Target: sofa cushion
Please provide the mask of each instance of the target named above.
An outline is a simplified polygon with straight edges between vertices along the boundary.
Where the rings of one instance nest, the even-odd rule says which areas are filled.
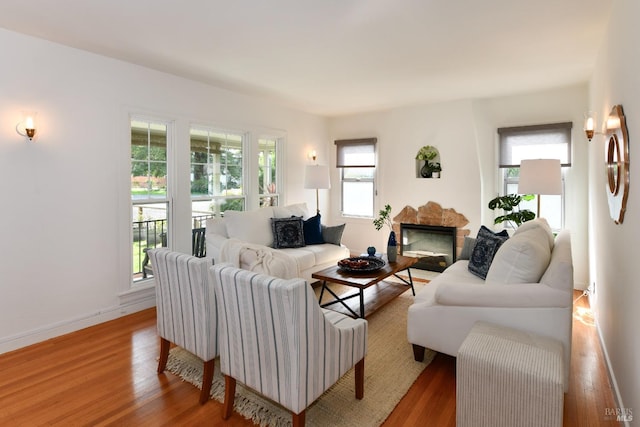
[[[273,235],[273,246],[275,249],[286,248],[296,248],[305,246],[303,227],[303,221],[301,217],[294,217],[290,218],[271,218],[271,223]]]
[[[322,235],[321,220],[321,216],[319,212],[316,215],[308,219],[303,221],[303,228],[305,245],[309,245],[320,244],[325,243]]]
[[[509,237],[507,231],[503,229],[500,233],[495,233],[484,226],[481,227],[476,238],[476,242],[469,261],[468,267],[470,272],[483,279],[485,279],[495,255],[499,248]]]
[[[270,219],[273,215],[273,208],[262,208],[251,211],[226,211],[224,216],[227,227],[228,237],[237,239],[245,242],[258,244],[266,246],[272,246],[273,242],[273,235],[270,222]]]
[[[548,266],[551,255],[546,230],[542,227],[531,227],[523,232],[517,233],[501,245],[494,257],[486,277],[486,283],[505,284],[538,283]]]
[[[473,251],[474,247],[475,247],[476,239],[471,237],[465,236],[464,239],[463,246],[460,255],[457,259],[458,260],[469,260]]]
[[[345,224],[335,226],[331,226],[321,225],[322,231],[322,236],[325,243],[330,243],[336,245],[341,245],[341,239],[345,226]]]
[[[552,230],[545,218],[537,218],[530,221],[525,222],[518,227],[514,233],[514,236],[528,231],[532,229],[538,229],[545,234],[550,249],[553,249],[554,243],[554,236]]]

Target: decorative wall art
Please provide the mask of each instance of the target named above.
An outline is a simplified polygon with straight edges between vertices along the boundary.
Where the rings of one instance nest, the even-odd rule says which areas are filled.
[[[624,220],[629,190],[629,150],[628,133],[625,116],[621,105],[615,105],[612,109],[606,123],[606,135],[608,139],[605,143],[605,161],[607,177],[607,185],[606,185],[610,215],[616,224],[621,224]]]

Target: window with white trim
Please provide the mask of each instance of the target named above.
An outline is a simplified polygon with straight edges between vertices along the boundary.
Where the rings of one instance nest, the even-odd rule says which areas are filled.
[[[243,159],[245,136],[241,133],[228,132],[204,127],[191,127],[190,132],[190,151],[191,165],[190,176],[193,228],[204,227],[203,220],[211,216],[218,216],[226,210],[245,210],[246,198],[244,182]]]
[[[540,198],[540,210],[549,223],[552,229],[558,230],[564,227],[564,170],[571,166],[571,136],[572,122],[563,123],[548,124],[514,127],[498,128],[500,154],[498,167],[500,171],[502,182],[502,194],[518,194],[518,188],[520,165],[521,160],[528,159],[559,159],[563,168],[563,195],[545,195]],[[523,201],[519,204],[521,209],[528,209],[537,214],[537,201]]]
[[[169,245],[169,229],[171,218],[170,214],[172,200],[171,187],[168,183],[168,162],[170,150],[170,123],[152,120],[132,118],[130,122],[131,138],[131,171],[130,184],[132,211],[132,218],[133,258],[132,263],[133,281],[135,282],[147,277],[148,271],[145,264],[146,249]]]
[[[281,140],[275,137],[264,136],[258,139],[258,189],[260,201],[260,207],[271,206],[278,206],[279,202],[280,181],[278,153]]]
[[[341,211],[343,216],[372,218],[374,214],[376,158],[376,138],[368,138],[364,139],[336,140],[337,160],[336,166],[340,169],[341,199]]]

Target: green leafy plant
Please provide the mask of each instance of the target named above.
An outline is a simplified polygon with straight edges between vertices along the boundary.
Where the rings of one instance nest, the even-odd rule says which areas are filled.
[[[502,209],[505,214],[495,218],[494,223],[497,224],[507,221],[517,224],[515,228],[525,222],[535,218],[535,213],[527,209],[520,209],[519,205],[522,200],[528,201],[533,200],[535,196],[529,195],[507,194],[509,195],[499,196],[493,199],[489,202],[488,207],[493,210],[498,209]]]
[[[378,232],[383,226],[387,225],[391,231],[393,230],[392,226],[391,213],[392,207],[387,203],[384,208],[385,209],[380,210],[379,213],[378,218],[374,219],[373,223],[375,227]]]
[[[428,145],[421,147],[416,156],[417,161],[418,160],[424,160],[429,161],[434,159],[438,154],[438,152],[436,148],[432,146]]]

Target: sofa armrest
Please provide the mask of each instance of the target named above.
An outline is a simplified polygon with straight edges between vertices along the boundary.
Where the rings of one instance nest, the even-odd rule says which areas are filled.
[[[210,232],[207,232],[205,241],[207,258],[212,258],[216,263],[219,262],[220,251],[224,243],[229,239],[221,235]]]
[[[435,302],[440,305],[454,306],[487,307],[568,307],[572,305],[572,294],[540,283],[518,284],[479,284],[440,282],[435,293]]]

